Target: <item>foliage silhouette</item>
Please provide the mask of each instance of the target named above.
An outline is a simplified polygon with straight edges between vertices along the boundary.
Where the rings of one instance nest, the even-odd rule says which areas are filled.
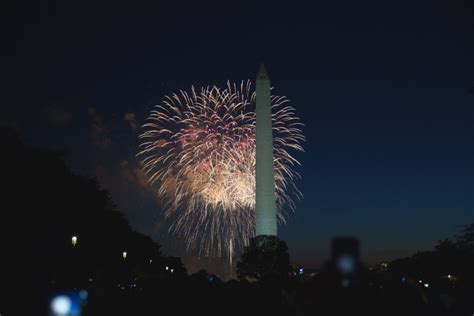
[[[292,269],[289,258],[288,249],[286,243],[275,236],[258,236],[251,239],[249,245],[245,248],[240,260],[237,264],[237,271],[239,279],[243,279],[256,280],[260,281],[268,277],[287,278]]]
[[[8,292],[19,296],[31,298],[31,304],[20,306],[35,311],[42,310],[50,292],[56,289],[70,289],[88,286],[88,282],[93,282],[96,289],[106,286],[129,283],[141,277],[166,276],[164,266],[169,265],[174,267],[173,278],[183,278],[186,274],[184,266],[179,258],[163,256],[159,245],[149,237],[132,230],[126,218],[117,209],[107,191],[101,188],[97,180],[77,175],[71,172],[64,162],[62,154],[47,150],[34,148],[22,142],[16,132],[10,128],[1,126],[0,137],[4,151],[0,158],[1,185],[3,192],[4,211],[1,212],[2,250],[6,255],[1,257],[7,272],[1,284],[2,293]],[[71,240],[72,236],[77,236],[77,244],[73,246]],[[124,251],[128,252],[125,260],[121,255]]]

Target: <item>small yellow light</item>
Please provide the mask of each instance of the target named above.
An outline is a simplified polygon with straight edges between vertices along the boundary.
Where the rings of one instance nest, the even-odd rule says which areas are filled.
[[[76,246],[77,242],[77,238],[78,240],[77,236],[72,236],[71,241],[73,246]]]

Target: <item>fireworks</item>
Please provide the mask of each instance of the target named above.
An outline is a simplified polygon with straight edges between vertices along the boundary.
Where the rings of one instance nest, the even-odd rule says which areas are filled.
[[[190,94],[184,91],[165,97],[165,100],[152,111],[144,127],[145,131],[140,137],[141,143],[138,155],[141,159],[142,167],[150,182],[157,189],[157,193],[166,203],[164,214],[165,218],[170,221],[170,231],[184,237],[188,249],[194,248],[206,255],[222,255],[226,250],[241,248],[255,233],[255,167],[256,163],[255,112],[255,94],[252,90],[251,81],[238,84],[228,82],[226,88],[207,87],[197,91],[192,87]],[[294,182],[300,175],[293,169],[298,163],[289,152],[303,150],[301,144],[304,140],[294,108],[288,105],[288,99],[280,96],[272,96],[272,118],[276,196],[278,222],[284,223],[289,210],[295,210],[294,198],[298,199],[301,195]]]

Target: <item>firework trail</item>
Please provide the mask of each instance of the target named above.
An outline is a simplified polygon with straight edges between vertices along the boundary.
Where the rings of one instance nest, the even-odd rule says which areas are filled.
[[[226,87],[222,89],[215,86],[203,88],[198,92],[193,86],[190,93],[183,91],[166,97],[162,104],[156,106],[143,126],[145,131],[140,135],[141,143],[138,155],[141,160],[142,167],[150,182],[157,189],[157,193],[166,203],[164,214],[165,218],[170,221],[170,231],[184,238],[188,249],[197,249],[202,254],[220,256],[230,249],[240,249],[255,233],[255,174],[256,170],[255,97],[251,82],[247,81],[239,85],[228,82]],[[285,223],[288,210],[295,210],[294,198],[299,199],[301,195],[294,182],[300,175],[292,169],[299,164],[290,154],[291,151],[303,151],[301,144],[304,140],[300,127],[299,118],[295,116],[295,109],[287,104],[289,100],[280,96],[271,96],[277,214],[279,223]]]

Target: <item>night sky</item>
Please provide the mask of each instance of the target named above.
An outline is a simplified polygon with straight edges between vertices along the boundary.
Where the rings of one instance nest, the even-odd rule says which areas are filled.
[[[285,228],[280,226],[280,237],[287,241],[293,264],[317,267],[327,259],[332,236],[348,235],[360,237],[363,259],[369,264],[432,248],[438,240],[454,236],[460,225],[474,222],[474,11],[472,1],[385,2],[333,1],[302,6],[290,1],[268,5],[235,1],[204,4],[197,1],[155,1],[153,6],[143,6],[134,1],[122,6],[121,1],[99,4],[80,1],[32,1],[2,10],[3,47],[2,70],[4,80],[2,122],[16,127],[24,138],[35,145],[64,151],[68,165],[77,173],[97,177],[136,229],[157,238],[167,253],[182,256],[192,270],[202,265],[184,252],[181,242],[168,234],[160,221],[161,204],[149,189],[139,169],[136,157],[140,129],[153,105],[160,103],[165,95],[191,86],[222,85],[227,81],[254,80],[261,61],[267,66],[275,94],[288,96],[304,124],[305,152],[296,154],[302,165],[299,170],[303,178],[298,185],[304,196]]]

